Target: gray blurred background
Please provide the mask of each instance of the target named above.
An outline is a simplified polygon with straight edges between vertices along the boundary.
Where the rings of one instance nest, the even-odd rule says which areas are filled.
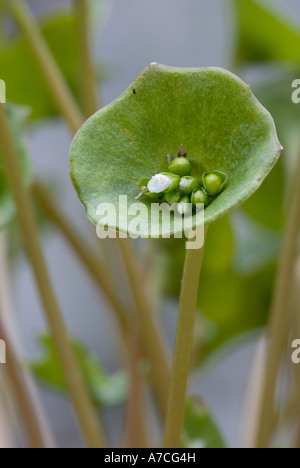
[[[174,66],[194,67],[207,66],[230,67],[230,58],[227,53],[228,45],[234,36],[234,23],[230,13],[230,0],[113,0],[108,3],[106,18],[103,24],[98,24],[95,17],[93,45],[96,58],[107,65],[110,78],[102,85],[101,94],[104,105],[119,96],[141,70],[151,62],[155,61]],[[107,370],[115,370],[120,365],[113,342],[115,337],[109,318],[109,311],[83,269],[59,235],[52,231],[44,240],[44,247],[56,292],[71,333],[82,340],[98,355]],[[255,349],[256,341],[249,338],[249,343],[218,357],[213,369],[208,368],[191,380],[193,392],[204,398],[208,403],[230,447],[239,447],[239,428],[244,402],[244,394]],[[33,158],[35,170],[41,177],[56,178],[63,189],[61,204],[68,214],[84,235],[88,222],[69,179],[68,153],[71,140],[68,131],[59,122],[49,121],[32,129],[28,135],[28,142]],[[36,357],[38,352],[36,336],[46,328],[31,272],[24,258],[14,271],[12,288],[14,292],[13,301],[20,327],[26,358]],[[42,400],[46,407],[56,439],[62,447],[80,446],[80,441],[72,411],[64,398],[41,388]],[[176,322],[177,304],[168,303],[164,313],[163,320],[171,345],[173,342]],[[38,15],[60,5],[70,6],[71,2],[60,0],[28,0],[29,4]],[[270,0],[286,9],[287,14],[300,18],[300,0]],[[119,414],[118,409],[106,413],[104,423],[109,430],[113,443],[117,444],[119,430],[111,416]]]

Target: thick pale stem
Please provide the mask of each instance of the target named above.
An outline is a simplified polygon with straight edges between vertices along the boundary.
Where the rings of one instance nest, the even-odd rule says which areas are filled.
[[[269,333],[269,341],[264,378],[263,391],[261,397],[259,425],[256,440],[256,446],[259,448],[266,448],[269,446],[275,418],[275,393],[277,377],[286,343],[289,325],[287,317],[287,310],[289,310],[291,289],[293,284],[294,269],[297,247],[297,242],[300,225],[300,157],[299,157],[294,175],[293,188],[291,201],[289,207],[288,217],[283,240],[282,249],[277,277],[271,309],[271,319]]]
[[[154,389],[160,409],[164,417],[166,416],[168,397],[170,382],[170,370],[167,352],[159,327],[148,297],[143,280],[143,276],[134,251],[131,240],[127,239],[119,239],[119,244],[130,284],[132,293],[136,308],[140,325],[141,341],[144,354],[150,363]]]
[[[44,258],[28,194],[24,186],[12,134],[8,124],[4,105],[0,105],[0,144],[2,151],[2,158],[8,181],[15,201],[26,250],[32,266],[47,319],[49,323],[56,348],[64,374],[69,392],[85,439],[90,447],[101,447],[105,446],[103,435],[91,402],[77,362],[70,344],[64,322],[58,305],[55,296]]]
[[[82,99],[82,103],[85,114],[88,117],[92,115],[101,107],[99,104],[99,98],[97,92],[94,66],[91,52],[90,41],[90,33],[88,7],[88,0],[74,0],[75,6],[75,10],[77,13],[79,30],[78,39],[78,43],[80,63],[81,89]]]
[[[46,86],[50,94],[57,109],[65,119],[69,125],[70,129],[74,133],[80,128],[84,121],[81,111],[64,78],[43,37],[35,20],[23,0],[7,0],[6,5],[23,33],[25,38],[28,42],[33,57],[37,65]]]
[[[180,299],[180,303],[172,370],[171,383],[166,423],[163,448],[179,448],[180,444],[185,414],[186,394],[189,374],[192,356],[192,351],[196,310],[199,284],[202,263],[204,250],[204,246],[198,250],[187,250],[184,268]]]

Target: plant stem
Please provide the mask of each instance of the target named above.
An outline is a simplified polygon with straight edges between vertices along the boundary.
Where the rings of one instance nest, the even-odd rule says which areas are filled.
[[[274,416],[275,395],[277,376],[283,354],[288,332],[288,321],[286,315],[287,310],[290,304],[289,299],[293,282],[294,269],[297,247],[297,242],[300,225],[300,186],[299,182],[300,174],[300,155],[297,162],[297,167],[294,174],[292,196],[289,208],[288,217],[283,239],[282,249],[276,283],[271,308],[271,318],[269,334],[269,340],[264,378],[264,383],[261,398],[259,425],[256,440],[256,446],[259,448],[268,448],[270,441],[275,417]]]
[[[98,284],[117,313],[117,315],[124,339],[129,343],[129,351],[130,357],[135,351],[131,349],[134,343],[130,344],[127,335],[128,328],[133,328],[128,323],[128,315],[118,300],[106,276],[101,273],[106,270],[98,259],[84,246],[84,243],[76,233],[68,220],[62,214],[48,195],[46,191],[39,182],[35,182],[32,188],[34,196],[38,201],[46,214],[64,235]],[[135,432],[135,436],[144,441],[143,446],[145,443],[144,433],[141,429],[142,420],[137,421],[137,415],[140,419],[140,413],[134,405],[139,403],[135,397],[138,384],[137,381],[137,361],[134,366],[133,363],[130,368],[131,381],[134,395],[131,399],[130,412],[131,416],[130,421],[139,429]],[[130,431],[130,439],[126,440],[132,447],[133,440],[137,440],[133,436],[132,431]]]
[[[7,233],[3,230],[0,234],[0,326],[2,326],[3,333],[8,350],[12,355],[16,363],[16,367],[19,378],[22,384],[22,390],[28,401],[28,407],[30,407],[31,417],[36,423],[40,439],[44,448],[55,448],[54,440],[39,399],[33,379],[26,365],[21,362],[21,348],[19,335],[16,328],[11,302],[7,258],[6,249],[7,251]],[[2,332],[0,332],[0,336],[2,336]],[[8,360],[8,366],[10,361]]]
[[[90,447],[101,447],[105,445],[103,436],[79,367],[69,342],[67,332],[54,293],[43,255],[28,194],[24,186],[12,134],[7,119],[4,105],[0,105],[0,143],[2,150],[2,157],[9,184],[14,197],[25,246],[30,259],[46,314],[52,333],[54,341],[64,374],[69,392],[85,439]]]
[[[126,312],[121,304],[118,300],[108,277],[105,273],[106,270],[105,265],[101,265],[101,260],[98,258],[86,247],[84,242],[76,232],[70,222],[60,211],[53,202],[42,185],[37,180],[33,185],[32,189],[35,197],[38,201],[44,212],[55,225],[60,230],[88,270],[100,288],[103,292],[115,311],[120,325],[123,332],[125,332],[127,319]]]
[[[12,350],[12,346],[4,329],[0,321],[0,335],[6,344],[6,364],[5,368],[12,385],[13,390],[27,430],[27,434],[29,438],[32,448],[45,448],[42,433],[40,429],[38,419],[35,413],[34,407],[26,390],[20,371],[20,366]]]
[[[299,288],[300,280],[300,255],[298,255],[296,263],[295,274],[295,280],[293,285],[294,295],[291,310],[292,315],[292,319],[290,327],[290,333],[291,341],[299,338],[300,334],[300,292]],[[299,394],[300,382],[300,370],[299,365],[292,363],[292,369],[294,377],[294,397],[292,397],[291,414],[292,418],[294,419],[296,424],[295,443],[295,448],[300,448],[300,398]],[[290,350],[290,345],[288,347]]]
[[[29,45],[34,59],[39,69],[49,92],[57,109],[68,123],[71,130],[74,134],[79,129],[84,121],[81,111],[61,72],[46,43],[34,18],[31,14],[27,6],[23,0],[7,0],[6,4],[23,33]]]
[[[185,409],[187,385],[191,362],[194,332],[194,327],[197,304],[198,290],[204,250],[204,244],[201,249],[195,250],[187,250],[186,255],[183,276],[180,298],[180,303],[174,354],[172,370],[171,382],[163,448],[179,448],[180,445],[185,413]]]
[[[80,71],[81,79],[82,103],[85,114],[88,117],[94,114],[101,106],[98,104],[99,98],[97,94],[94,66],[91,53],[90,40],[90,31],[88,17],[88,0],[74,0],[75,4],[75,10],[77,14],[79,26],[78,44],[79,46]]]
[[[154,389],[160,409],[164,417],[166,416],[169,389],[170,385],[170,373],[169,362],[166,348],[163,340],[155,317],[143,283],[141,271],[130,239],[119,239],[118,241],[131,289],[140,325],[141,342],[145,356],[149,361],[151,365],[151,371],[153,379],[153,385]]]
[[[55,101],[58,109],[69,125],[74,134],[81,126],[84,120],[70,91],[51,53],[40,32],[37,24],[22,0],[9,0],[6,3],[27,39],[34,57],[42,73],[50,93]],[[130,273],[130,277],[137,281],[130,281],[133,296],[135,299],[136,307],[140,314],[143,342],[146,355],[150,361],[153,369],[154,385],[158,399],[159,405],[164,416],[166,414],[168,387],[170,379],[170,374],[166,352],[160,332],[148,301],[144,297],[144,286],[138,273],[136,273],[139,269],[131,244],[124,239],[121,250],[126,268]],[[150,340],[149,334],[153,337],[153,341]]]
[[[143,403],[143,390],[144,384],[139,373],[138,366],[141,357],[140,342],[140,335],[137,323],[132,323],[131,328],[128,334],[128,339],[127,346],[129,357],[129,361],[128,365],[130,377],[130,392],[127,407],[127,419],[123,446],[126,448],[147,448],[147,439],[146,424],[148,427],[147,420],[147,409]]]

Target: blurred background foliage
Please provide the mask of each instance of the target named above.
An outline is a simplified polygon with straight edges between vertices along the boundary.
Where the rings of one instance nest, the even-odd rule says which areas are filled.
[[[239,342],[267,324],[270,303],[290,187],[289,180],[299,145],[300,112],[291,100],[292,89],[290,85],[300,71],[300,25],[295,24],[268,3],[257,0],[232,0],[227,2],[233,15],[235,40],[233,44],[232,61],[227,67],[250,83],[255,95],[271,113],[275,121],[280,140],[285,150],[279,163],[255,195],[236,212],[216,222],[210,227],[206,249],[198,299],[199,323],[196,334],[196,349],[194,362],[196,367],[223,346]],[[18,147],[25,179],[28,184],[32,179],[29,158],[22,142],[22,130],[25,114],[29,125],[36,123],[40,119],[58,116],[56,110],[41,79],[40,74],[25,41],[9,22],[5,22],[0,39],[0,64],[1,78],[8,82],[7,97],[10,102],[27,108],[13,106],[8,108],[11,124]],[[160,308],[164,307],[165,301],[178,301],[184,258],[183,240],[162,239],[153,241],[141,241],[138,246],[150,263],[151,289],[160,292]],[[80,102],[77,20],[70,11],[59,10],[54,14],[40,20],[43,35],[74,94]],[[126,400],[127,390],[126,374],[106,375],[100,363],[76,340],[74,346],[95,402],[100,407],[122,404]],[[39,340],[42,348],[41,360],[33,362],[31,367],[39,379],[56,389],[64,390],[60,368],[49,337],[44,336]],[[19,237],[15,233],[14,209],[5,178],[0,157],[0,228],[10,222],[13,251],[17,251]],[[186,418],[189,422],[185,434],[185,446],[192,446],[193,428],[200,420],[209,425],[209,432],[213,439],[212,446],[224,444],[212,421],[206,422],[206,412],[193,402],[189,402]],[[99,80],[106,76],[105,66],[97,66]],[[41,216],[41,225],[45,226],[45,219]],[[105,15],[103,8],[99,15]]]
[[[300,29],[289,20],[285,19],[282,13],[263,2],[248,0],[234,0],[233,5],[235,10],[236,28],[236,39],[233,70],[247,82],[253,79],[252,89],[255,95],[269,111],[274,118],[280,140],[285,150],[280,161],[256,193],[236,212],[210,225],[199,292],[199,316],[205,331],[200,334],[197,363],[221,346],[230,343],[238,337],[247,339],[247,332],[258,330],[267,323],[271,297],[280,245],[281,235],[285,220],[285,211],[290,189],[288,182],[293,163],[298,151],[300,114],[297,107],[291,100],[292,89],[291,85],[299,69],[299,53]],[[181,240],[160,240],[157,244],[153,273],[164,297],[175,298],[179,295],[184,257]]]
[[[10,126],[12,130],[17,149],[23,176],[24,176],[24,181],[27,186],[30,185],[32,178],[32,171],[30,159],[26,146],[24,136],[25,124],[28,117],[29,111],[27,108],[15,105],[8,105],[6,108],[7,115],[9,120]],[[9,189],[0,153],[0,230],[8,225],[13,221],[15,214],[15,209],[14,202]]]
[[[33,59],[30,51],[27,46],[26,40],[22,37],[12,35],[10,41],[3,41],[0,50],[0,66],[2,79],[9,83],[7,91],[7,100],[31,107],[31,119],[37,119],[57,115],[56,109],[43,82],[40,78],[40,74]],[[79,66],[78,47],[74,46],[77,42],[77,32],[78,26],[76,17],[69,13],[61,12],[50,18],[46,18],[41,21],[41,31],[50,49],[74,94],[79,96],[79,77],[78,72]],[[22,80],[16,71],[16,69],[22,70]]]

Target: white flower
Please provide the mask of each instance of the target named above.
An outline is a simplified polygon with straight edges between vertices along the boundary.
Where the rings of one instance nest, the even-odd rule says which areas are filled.
[[[184,178],[182,178],[180,182],[180,189],[184,191],[185,190],[186,190],[189,184],[189,180]]]
[[[161,174],[156,174],[156,175],[152,177],[148,184],[148,188],[149,192],[156,193],[160,193],[166,191],[170,186],[172,182],[168,176]]]

